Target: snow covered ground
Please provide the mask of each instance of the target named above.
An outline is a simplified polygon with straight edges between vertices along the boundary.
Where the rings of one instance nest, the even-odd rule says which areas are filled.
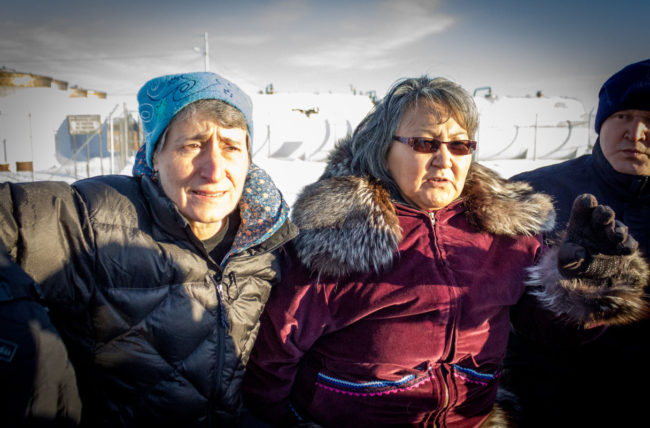
[[[135,115],[133,105],[127,109],[127,101],[115,99],[71,98],[66,91],[43,88],[18,88],[0,92],[0,141],[2,145],[5,165],[10,165],[13,172],[0,172],[0,181],[28,181],[57,180],[71,182],[84,177],[110,173],[108,136],[105,132],[102,140],[96,139],[90,144],[91,150],[77,156],[76,168],[71,155],[75,141],[68,131],[68,116],[79,114],[97,114],[105,122],[107,117]],[[348,94],[281,93],[277,94],[253,94],[254,145],[252,149],[254,162],[268,171],[291,205],[304,186],[313,182],[321,175],[327,154],[339,139],[350,133],[373,106],[368,96]],[[596,139],[592,129],[592,111],[586,111],[579,100],[563,97],[509,97],[489,94],[474,96],[481,118],[477,136],[479,147],[476,155],[480,163],[493,169],[506,179],[517,173],[578,156],[587,152]],[[16,161],[33,161],[35,172],[15,172]],[[132,162],[125,154],[125,168],[118,167],[116,162],[113,171],[130,175]],[[89,166],[84,160],[88,155],[90,159]],[[83,141],[83,135],[79,135],[78,143]],[[99,153],[105,154],[100,162]]]

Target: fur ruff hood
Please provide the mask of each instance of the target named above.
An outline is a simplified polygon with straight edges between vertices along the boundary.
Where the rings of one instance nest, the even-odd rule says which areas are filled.
[[[352,155],[350,138],[340,141],[330,154],[325,171],[318,181],[305,187],[294,204],[292,219],[301,232],[294,242],[298,257],[304,266],[315,274],[340,278],[348,274],[382,270],[390,264],[401,240],[400,224],[389,191],[377,180],[354,171],[351,165]],[[461,195],[469,222],[479,231],[491,234],[506,235],[531,235],[553,230],[555,215],[551,198],[544,194],[534,192],[531,186],[523,182],[509,182],[493,171],[474,162],[470,168],[464,189]]]

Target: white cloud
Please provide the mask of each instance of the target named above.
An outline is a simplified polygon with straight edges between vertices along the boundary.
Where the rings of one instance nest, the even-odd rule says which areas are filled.
[[[324,43],[316,39],[312,46],[301,48],[301,52],[287,56],[286,60],[289,65],[305,67],[325,67],[333,69],[350,69],[369,70],[388,67],[395,63],[393,55],[415,43],[422,41],[430,35],[443,32],[455,23],[455,18],[436,12],[437,2],[415,0],[398,2],[385,1],[361,19],[357,16],[346,18],[332,24],[338,29],[332,33],[335,37],[328,37]]]
[[[269,42],[274,39],[268,34],[252,34],[234,35],[231,34],[227,35],[217,35],[216,37],[208,36],[208,40],[210,44],[214,43],[219,45],[223,44],[227,44],[237,46],[242,46],[247,47],[256,46],[265,43]]]
[[[265,7],[255,10],[255,6],[251,6],[249,10],[248,17],[258,24],[266,24],[273,28],[276,28],[293,24],[302,20],[311,12],[311,8],[309,0],[280,0],[271,2]],[[247,28],[251,29],[250,24],[246,24]]]
[[[368,70],[387,69],[412,45],[446,29],[453,24],[454,19],[436,12],[438,2],[429,0],[377,1],[373,0],[353,1],[280,0],[269,2],[250,2],[246,7],[237,1],[224,1],[199,10],[172,13],[171,6],[165,14],[161,9],[153,16],[145,15],[138,10],[112,14],[114,9],[97,9],[75,19],[57,8],[36,20],[27,16],[8,18],[0,26],[0,65],[46,75],[88,88],[133,94],[142,82],[150,76],[168,73],[199,70],[203,68],[201,55],[191,50],[193,46],[201,46],[203,31],[209,32],[211,70],[261,89],[269,82],[275,82],[280,87],[302,82],[305,87],[323,87],[326,80],[342,79],[345,83],[356,80],[349,75],[332,77],[333,72],[364,73]],[[112,16],[108,22],[98,21],[98,16]],[[313,76],[306,80],[299,77],[307,75]]]

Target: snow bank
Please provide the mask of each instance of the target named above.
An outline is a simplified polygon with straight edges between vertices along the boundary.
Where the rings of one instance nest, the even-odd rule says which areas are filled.
[[[374,106],[368,96],[347,94],[297,94],[252,94],[254,107],[253,120],[254,124],[253,161],[269,172],[290,203],[304,186],[316,180],[322,173],[327,154],[337,141],[350,133]],[[99,140],[91,144],[91,161],[88,165],[80,159],[76,166],[70,159],[73,141],[68,132],[67,116],[75,114],[100,114],[102,121],[117,107],[116,115],[123,114],[125,102],[134,109],[134,99],[116,99],[70,98],[67,92],[42,88],[2,90],[0,97],[0,145],[0,164],[6,147],[5,163],[10,163],[14,172],[0,172],[0,181],[61,180],[71,182],[78,178],[109,173],[107,138],[103,140],[103,159],[98,156]],[[475,96],[481,119],[478,132],[479,148],[475,159],[507,178],[519,172],[578,156],[589,151],[595,137],[591,128],[591,116],[578,100],[561,97],[520,98]],[[33,160],[35,172],[15,172],[15,162]],[[116,171],[129,175],[133,160],[126,160],[125,166]],[[78,147],[85,141],[84,136],[76,136]]]

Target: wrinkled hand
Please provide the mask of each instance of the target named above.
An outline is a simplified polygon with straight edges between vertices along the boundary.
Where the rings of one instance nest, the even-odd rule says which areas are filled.
[[[615,212],[606,205],[599,205],[595,197],[590,194],[582,194],[575,199],[570,217],[565,239],[559,248],[558,259],[558,266],[562,274],[568,277],[580,275],[590,277],[604,277],[610,269],[611,256],[622,256],[634,254],[638,247],[638,243],[628,232],[628,228],[621,222],[615,219]]]

